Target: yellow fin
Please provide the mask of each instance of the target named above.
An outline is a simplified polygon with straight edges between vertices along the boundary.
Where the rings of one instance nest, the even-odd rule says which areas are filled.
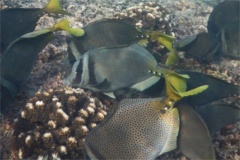
[[[170,54],[168,56],[165,64],[167,65],[165,66],[170,66],[177,62],[179,59],[179,57],[177,53],[176,49],[173,48],[170,52]]]
[[[80,37],[80,36],[84,35],[84,30],[83,30],[80,28],[71,28],[69,24],[69,21],[65,19],[63,20],[62,20],[53,26],[52,29],[54,31],[60,30],[64,30],[68,32],[70,34],[76,37]]]
[[[187,91],[187,86],[186,79],[187,79],[190,77],[187,75],[178,74],[172,71],[166,71],[164,74],[164,76],[166,84],[166,97],[163,101],[164,107],[165,105],[165,110],[167,110],[173,107],[175,103],[184,97],[190,96],[198,94],[202,92],[208,88],[208,85],[204,85],[191,90]]]
[[[51,13],[56,13],[68,15],[72,15],[71,14],[63,10],[60,3],[59,4],[59,0],[50,0],[47,5],[42,9],[45,11]]]
[[[199,87],[198,87],[188,91],[184,92],[180,92],[178,93],[181,97],[185,97],[195,95],[200,93],[207,89],[209,86],[208,85],[204,85]]]
[[[83,29],[79,28],[70,28],[69,33],[70,31],[70,34],[74,35],[72,36],[78,37],[83,36],[85,32],[84,31]]]
[[[187,87],[186,81],[187,75],[182,75],[174,73],[167,73],[163,75],[165,76],[164,77],[166,81],[168,81],[176,92],[182,92],[186,91]]]
[[[170,51],[172,50],[173,46],[173,41],[175,37],[164,34],[160,32],[154,31],[147,31],[145,32],[149,37],[150,35],[150,39],[154,41],[156,41],[163,45],[164,46]]]

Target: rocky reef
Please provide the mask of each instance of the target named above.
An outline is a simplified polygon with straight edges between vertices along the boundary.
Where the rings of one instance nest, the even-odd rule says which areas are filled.
[[[1,157],[4,159],[21,159],[26,158],[35,159],[40,158],[59,159],[78,159],[82,157],[84,138],[89,131],[106,117],[109,107],[102,104],[104,100],[100,101],[97,97],[92,96],[91,92],[87,92],[81,89],[66,88],[62,83],[63,75],[62,65],[64,57],[67,53],[66,33],[60,31],[55,33],[56,37],[39,55],[31,74],[26,83],[22,86],[21,90],[12,106],[14,107],[7,116],[1,116],[0,131],[1,145],[0,143]],[[148,2],[136,0],[130,1],[115,1],[105,0],[101,2],[83,0],[77,1],[60,1],[65,9],[74,15],[70,17],[66,17],[71,23],[72,27],[81,27],[93,21],[103,18],[116,17],[114,18],[130,19],[132,23],[141,28],[158,30],[169,35],[175,35],[177,40],[207,30],[207,20],[212,10],[212,6],[216,5],[220,0],[198,2],[187,0],[170,0],[172,1],[159,0],[152,2]],[[191,58],[183,56],[181,60],[171,68],[178,69],[191,70],[209,74],[233,84],[240,84],[239,60],[234,60],[227,58],[222,58],[209,64],[202,64]],[[227,126],[215,135],[213,140],[218,159],[239,159],[240,154],[239,147],[239,138],[240,128],[238,123]],[[4,0],[0,2],[0,8],[25,7],[41,8],[48,0],[34,1],[32,0],[28,1]],[[161,57],[166,49],[154,42],[150,42],[147,47],[157,58],[158,62],[165,62],[165,58]],[[51,26],[62,18],[57,15],[54,19],[46,14],[39,21],[36,27],[37,30]],[[162,159],[187,159],[186,157],[175,152],[171,152],[159,157]]]

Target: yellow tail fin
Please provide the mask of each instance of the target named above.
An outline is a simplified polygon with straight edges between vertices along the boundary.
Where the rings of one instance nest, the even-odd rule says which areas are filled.
[[[59,0],[50,0],[47,5],[42,9],[45,11],[51,13],[56,13],[60,14],[71,15],[71,14],[63,10],[60,3],[59,4]]]
[[[198,94],[202,92],[208,88],[208,85],[204,85],[193,89],[188,91],[187,90],[187,84],[186,79],[187,79],[191,78],[187,75],[183,74],[178,74],[173,71],[165,69],[157,68],[156,69],[152,71],[155,75],[159,75],[163,74],[164,79],[165,77],[166,93],[166,97],[163,101],[164,106],[165,110],[167,110],[173,107],[175,103],[184,97],[190,96]]]
[[[170,51],[172,50],[173,45],[173,41],[175,37],[164,34],[160,32],[154,31],[149,31],[147,34],[149,35],[151,40],[156,41],[163,45],[164,46]]]
[[[50,29],[54,31],[60,30],[64,30],[68,32],[70,34],[76,37],[79,37],[84,35],[84,30],[80,28],[71,28],[69,24],[69,21],[65,19],[63,20],[62,20],[56,24]]]

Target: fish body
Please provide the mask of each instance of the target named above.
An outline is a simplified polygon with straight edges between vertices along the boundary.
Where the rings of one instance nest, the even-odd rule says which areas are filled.
[[[58,23],[53,26],[53,27],[37,31],[32,32],[25,34],[18,38],[8,45],[5,52],[1,58],[1,71],[0,78],[1,92],[0,96],[1,100],[1,112],[5,111],[8,106],[17,93],[19,86],[28,78],[37,58],[38,53],[43,50],[48,43],[54,38],[54,31],[60,30],[64,30],[71,34],[75,35],[79,35],[83,34],[82,29],[72,29],[69,25],[67,20],[63,20]]]
[[[208,33],[203,32],[196,35],[192,36],[191,36],[177,42],[174,46],[175,47],[177,51],[183,51],[188,55],[194,56],[193,57],[203,61],[211,61],[216,56],[219,51],[221,44],[221,43],[217,38],[217,37],[213,35]]]
[[[234,23],[228,24],[224,26],[224,27],[221,31],[221,32],[222,50],[223,54],[230,57],[235,58],[240,58],[240,37],[240,21],[236,23]]]
[[[171,50],[172,44],[174,37],[166,35],[157,31],[145,30],[137,28],[125,20],[119,19],[100,19],[102,20],[95,21],[83,27],[83,29],[85,32],[84,36],[80,37],[72,37],[69,41],[69,43],[73,43],[80,54],[83,54],[88,51],[94,49],[104,47],[115,47],[119,46],[130,45],[134,43],[138,43],[142,45],[146,44],[150,38],[152,41],[156,41],[160,43],[166,47],[167,49]],[[69,55],[73,59],[69,59],[69,61],[75,61],[74,56]],[[71,54],[71,50],[69,53]]]
[[[63,11],[58,0],[50,0],[48,4],[43,8],[10,8],[4,9],[0,11],[1,25],[1,38],[0,36],[1,42],[1,51],[4,51],[11,42],[23,35],[29,32],[31,32],[35,29],[37,22],[41,16],[45,13],[53,13],[68,14],[67,12]]]
[[[127,21],[118,19],[100,19],[102,20],[95,21],[83,27],[84,32],[85,30],[85,35],[82,37],[78,37],[80,38],[73,37],[72,41],[73,40],[79,52],[82,54],[89,50],[97,48],[106,47],[114,47],[118,46],[129,45],[137,42],[145,36],[142,33],[129,23]]]
[[[240,1],[238,0],[228,0],[230,1],[225,1],[218,4],[213,10],[209,17],[208,24],[207,29],[208,27],[208,32],[214,35],[216,35],[220,34],[222,28],[226,25],[233,23],[239,23],[240,7]]]
[[[115,109],[113,114],[91,131],[86,138],[86,142],[84,146],[86,153],[90,159],[153,159],[162,154],[171,150],[175,149],[177,146],[177,137],[179,129],[179,118],[177,109],[173,109],[166,113],[162,114],[158,105],[162,99],[160,98],[156,98],[154,99],[134,99],[124,100],[120,102],[119,106]]]
[[[42,9],[36,8],[28,8],[30,9],[24,8],[11,8],[7,9],[1,10],[0,14],[1,20],[1,50],[5,50],[8,45],[14,40],[25,34],[34,30],[37,22],[39,18],[43,15],[44,11]],[[20,26],[24,26],[25,27],[20,27]],[[34,24],[32,25],[29,24]]]
[[[213,10],[209,17],[208,24],[207,28],[209,33],[212,34],[220,39],[222,44],[222,51],[223,55],[229,56],[235,58],[240,58],[240,52],[239,41],[240,43],[239,37],[240,31],[239,27],[240,21],[240,1],[238,0],[233,0],[229,1],[225,1],[221,3],[218,4]]]
[[[93,91],[110,92],[116,90],[116,89],[132,87],[141,91],[149,87],[158,81],[161,78],[149,74],[149,70],[158,66],[157,62],[153,56],[143,47],[137,44],[133,44],[129,46],[123,46],[108,48],[101,48],[89,51],[84,54],[74,63],[71,74],[66,80],[66,82],[73,86],[76,86],[93,90]],[[73,48],[73,52],[77,52],[77,50]]]
[[[155,159],[162,154],[175,149],[179,149],[183,154],[192,159],[215,159],[215,153],[207,126],[198,114],[194,111],[192,107],[186,104],[178,104],[175,108],[166,109],[164,103],[164,97],[159,98],[137,99],[127,99],[123,100],[114,108],[112,113],[102,122],[97,127],[90,131],[86,138],[84,146],[85,158],[92,159]]]

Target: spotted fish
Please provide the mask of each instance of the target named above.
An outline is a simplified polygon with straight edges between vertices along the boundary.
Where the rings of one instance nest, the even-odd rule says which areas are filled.
[[[114,108],[114,112],[95,128],[87,135],[84,147],[85,157],[87,159],[154,159],[166,152],[173,150],[177,148],[184,154],[190,158],[195,159],[215,159],[215,153],[211,142],[211,138],[207,128],[203,121],[193,109],[187,105],[180,105],[177,107],[166,110],[163,100],[166,98],[152,98],[150,99],[128,99],[122,100],[118,106]]]

